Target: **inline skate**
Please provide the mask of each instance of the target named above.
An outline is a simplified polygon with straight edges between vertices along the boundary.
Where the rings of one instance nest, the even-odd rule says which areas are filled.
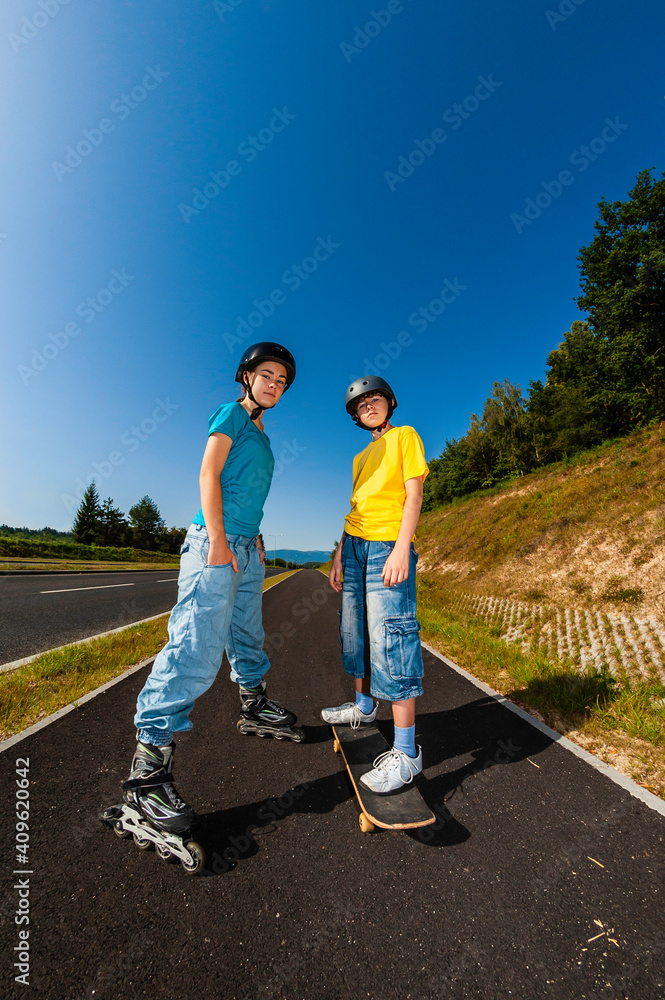
[[[172,772],[175,743],[161,747],[138,742],[129,778],[122,784],[124,803],[104,809],[99,815],[99,819],[112,827],[117,836],[123,839],[133,837],[135,845],[142,850],[156,849],[159,857],[168,862],[180,861],[187,874],[198,874],[204,869],[205,853],[199,844],[189,839],[189,834],[199,821],[193,810],[179,795],[173,782]]]
[[[256,688],[247,688],[240,686],[241,718],[237,724],[237,729],[244,734],[255,734],[262,737],[271,737],[281,740],[289,739],[295,742],[302,742],[305,738],[303,730],[293,727],[298,717],[293,713],[279,706],[265,695],[266,685],[263,680]]]

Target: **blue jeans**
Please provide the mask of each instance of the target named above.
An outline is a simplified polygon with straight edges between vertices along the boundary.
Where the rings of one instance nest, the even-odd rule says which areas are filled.
[[[416,617],[416,597],[415,576],[418,557],[412,544],[408,579],[391,587],[384,587],[381,571],[394,546],[394,541],[371,541],[355,536],[345,536],[342,551],[343,583],[340,640],[344,670],[352,677],[359,678],[371,674],[371,692],[374,697],[391,701],[405,700],[422,694],[423,663],[419,635],[420,625]]]
[[[262,588],[265,572],[260,563],[256,539],[238,535],[227,535],[227,543],[237,558],[238,573],[230,565],[206,565],[209,543],[207,531],[203,525],[191,524],[182,547],[178,586],[178,599],[168,622],[169,641],[157,656],[145,685],[138,698],[135,724],[138,729],[163,730],[165,734],[192,729],[189,716],[196,699],[211,686],[219,670],[225,647],[232,669],[230,678],[245,687],[256,687],[271,666],[263,649],[264,633],[262,625]]]

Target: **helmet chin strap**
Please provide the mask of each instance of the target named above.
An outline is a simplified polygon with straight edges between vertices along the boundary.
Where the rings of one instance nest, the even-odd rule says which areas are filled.
[[[250,419],[253,421],[257,420],[266,408],[257,403],[257,402],[251,391],[251,386],[247,371],[243,372],[243,384],[246,390],[248,396],[252,402],[256,404],[250,415]]]

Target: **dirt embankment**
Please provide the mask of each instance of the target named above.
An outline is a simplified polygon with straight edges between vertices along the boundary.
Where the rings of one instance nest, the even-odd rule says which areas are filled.
[[[500,491],[459,502],[422,516],[418,531],[419,572],[435,572],[453,589],[478,594],[604,611],[617,610],[665,621],[665,423],[519,479]]]

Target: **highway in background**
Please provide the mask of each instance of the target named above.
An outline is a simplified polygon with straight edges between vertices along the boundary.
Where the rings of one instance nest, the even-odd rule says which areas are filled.
[[[0,577],[0,665],[170,611],[177,599],[177,569],[161,569],[153,571],[132,571],[107,573],[9,575]],[[267,576],[283,572],[279,567],[266,569]]]

